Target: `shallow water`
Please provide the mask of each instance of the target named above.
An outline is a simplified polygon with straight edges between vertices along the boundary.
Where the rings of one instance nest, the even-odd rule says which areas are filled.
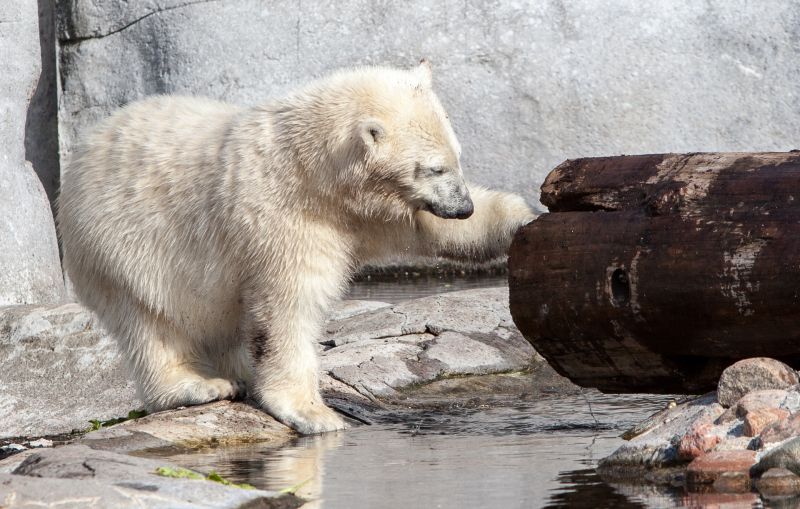
[[[179,464],[204,471],[213,469],[232,481],[249,483],[261,488],[279,490],[301,484],[297,494],[316,501],[314,505],[329,508],[371,507],[394,508],[423,507],[462,508],[505,507],[643,507],[636,494],[627,495],[604,483],[593,472],[598,460],[611,452],[622,442],[618,435],[640,420],[663,407],[671,398],[664,396],[642,395],[611,396],[589,391],[579,395],[557,396],[467,410],[451,410],[446,413],[414,412],[387,417],[384,423],[355,427],[343,432],[298,439],[290,445],[277,449],[255,445],[188,451],[163,451],[159,455]],[[677,495],[659,493],[648,498],[653,507],[677,507]]]
[[[214,470],[234,482],[245,482],[271,491],[297,487],[297,495],[312,501],[304,507],[346,508],[442,508],[527,507],[570,508],[764,507],[756,495],[687,494],[681,490],[639,485],[608,485],[594,471],[597,462],[624,442],[618,437],[630,427],[664,407],[672,398],[661,395],[606,395],[589,390],[579,394],[563,395],[553,394],[511,402],[502,399],[478,408],[428,412],[416,410],[390,415],[371,425],[357,425],[343,432],[300,438],[282,448],[254,445],[188,450],[165,450],[150,453],[186,467],[204,471]],[[506,285],[506,277],[416,277],[411,274],[407,277],[373,279],[355,283],[346,298],[397,302],[443,292]]]
[[[464,275],[460,276],[451,275],[439,276],[420,275],[416,276],[412,273],[400,274],[396,277],[383,275],[360,280],[352,285],[346,297],[347,299],[370,300],[396,303],[401,301],[454,291],[503,286],[508,284],[507,276]]]

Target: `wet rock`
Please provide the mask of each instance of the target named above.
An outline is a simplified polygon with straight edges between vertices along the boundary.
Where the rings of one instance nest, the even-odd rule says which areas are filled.
[[[728,407],[734,404],[747,394],[756,390],[773,389],[784,389],[799,383],[797,372],[782,362],[769,358],[760,357],[741,360],[726,368],[721,375],[718,386],[718,395],[719,401],[723,406]]]
[[[751,490],[751,481],[747,472],[739,471],[734,472],[725,472],[721,474],[713,481],[713,489],[720,493],[745,493]]]
[[[713,451],[692,461],[687,468],[686,479],[688,485],[709,484],[713,484],[723,473],[729,473],[749,475],[749,472],[756,459],[756,452],[747,450],[745,451]]]
[[[108,451],[98,451],[82,445],[70,445],[41,451],[30,455],[14,471],[12,475],[0,474],[0,501],[11,501],[10,507],[24,507],[29,505],[69,507],[106,507],[125,508],[132,507],[165,508],[213,507],[236,508],[249,504],[263,504],[256,507],[277,507],[279,494],[260,490],[247,490],[204,480],[173,479],[155,474],[158,467],[177,468],[166,462],[136,457]],[[296,499],[290,507],[297,507],[301,502]]]
[[[220,401],[207,404],[155,413],[147,416],[89,433],[79,441],[94,448],[112,449],[116,451],[134,451],[148,448],[179,445],[184,446],[221,445],[248,442],[271,442],[277,445],[282,444],[296,436],[292,430],[279,422],[263,411],[245,402]]]
[[[761,446],[781,442],[795,436],[800,436],[800,413],[795,413],[785,420],[774,422],[761,431],[758,438],[760,442]]]
[[[768,426],[776,422],[782,421],[789,416],[789,412],[785,410],[776,408],[766,408],[748,412],[744,419],[744,423],[743,432],[745,436],[754,437],[758,435]]]
[[[800,476],[800,436],[799,436],[786,441],[765,453],[752,471],[757,475],[773,468],[784,468]]]
[[[800,477],[791,471],[784,468],[769,468],[756,482],[756,487],[761,494],[767,497],[788,496],[800,494]]]
[[[129,380],[118,353],[116,342],[97,323],[94,315],[77,303],[49,306],[14,306],[0,308],[0,392],[0,437],[39,436],[70,432],[74,429],[86,429],[91,419],[105,420],[125,415],[131,410],[142,406],[136,397],[133,382]]]

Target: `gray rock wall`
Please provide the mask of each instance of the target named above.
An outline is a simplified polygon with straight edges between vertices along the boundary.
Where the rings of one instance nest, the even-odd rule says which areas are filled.
[[[42,69],[37,6],[35,2],[18,2],[3,0],[0,4],[0,99],[0,305],[54,302],[63,299],[64,287],[52,214],[47,196],[33,168],[26,147],[28,136],[37,127],[26,125],[37,94]]]
[[[627,153],[746,150],[790,150],[800,145],[800,3],[783,1],[713,0],[702,2],[691,0],[600,0],[523,2],[443,1],[414,0],[407,2],[352,0],[335,2],[235,0],[148,0],[136,2],[88,0],[60,1],[59,28],[63,90],[60,107],[61,153],[68,154],[85,128],[120,105],[147,95],[161,93],[201,94],[245,104],[253,104],[336,68],[357,64],[411,65],[424,56],[434,62],[434,80],[464,146],[465,173],[479,183],[522,192],[533,203],[546,172],[566,158]]]

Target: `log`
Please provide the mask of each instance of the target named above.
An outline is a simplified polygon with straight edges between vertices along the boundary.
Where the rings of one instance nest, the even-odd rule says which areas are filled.
[[[714,389],[722,369],[737,360],[758,355],[776,358],[800,368],[800,151],[784,153],[714,153],[668,154],[589,158],[565,161],[551,172],[542,186],[541,202],[550,210],[516,233],[509,255],[510,310],[516,324],[533,346],[560,373],[579,385],[611,392],[692,393]]]

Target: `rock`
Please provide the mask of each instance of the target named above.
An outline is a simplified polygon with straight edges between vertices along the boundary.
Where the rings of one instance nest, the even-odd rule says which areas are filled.
[[[756,482],[756,486],[759,492],[766,497],[789,496],[800,494],[800,477],[785,468],[771,468],[762,474],[762,475]]]
[[[370,311],[389,307],[392,305],[387,302],[359,300],[343,300],[336,303],[330,314],[329,319],[335,321],[341,320]]]
[[[755,462],[756,456],[755,451],[746,450],[748,451],[713,451],[692,461],[687,468],[686,477],[687,484],[691,485],[706,484],[714,483],[723,473],[741,474],[749,476],[750,469]]]
[[[713,489],[720,493],[747,493],[750,489],[751,483],[750,478],[747,472],[739,471],[733,472],[725,472],[721,474],[713,481]]]
[[[782,421],[788,417],[789,413],[785,410],[774,408],[766,408],[750,412],[745,416],[743,432],[745,436],[754,437],[758,435],[768,426],[773,423]]]
[[[10,443],[0,447],[0,458],[22,451],[26,450],[28,448],[22,444],[14,443]]]
[[[269,442],[279,446],[297,436],[291,429],[280,423],[262,410],[244,402],[218,401],[208,404],[155,413],[147,416],[88,433],[79,442],[94,447],[129,452],[149,448],[169,446],[197,447],[201,446],[234,444],[252,442]]]
[[[777,98],[796,95],[798,64],[792,40],[798,7],[790,1],[766,10],[754,3],[740,2],[733,13],[724,0],[699,4],[684,0],[665,10],[661,4],[636,2],[613,5],[593,1],[489,4],[474,2],[454,5],[421,1],[376,4],[363,0],[308,3],[298,10],[296,2],[247,0],[220,2],[163,0],[117,1],[71,0],[58,2],[61,82],[60,131],[64,157],[71,152],[79,134],[114,108],[148,94],[173,93],[204,95],[250,104],[284,92],[331,69],[360,64],[412,65],[423,56],[433,61],[435,81],[464,149],[465,170],[472,181],[524,193],[530,202],[537,201],[537,184],[560,158],[582,154],[652,152],[668,150],[733,149],[779,150],[795,146],[800,122]],[[758,55],[770,54],[768,69]],[[672,129],[678,118],[685,129]]]
[[[0,474],[0,500],[10,501],[10,507],[24,507],[28,505],[70,507],[87,507],[91,506],[123,508],[134,507],[164,508],[217,507],[225,508],[254,507],[298,507],[302,502],[298,499],[280,499],[276,493],[259,490],[250,490],[227,486],[206,480],[175,479],[155,474],[158,467],[177,468],[169,463],[106,451],[98,451],[82,445],[69,445],[34,453],[18,466],[12,475]]]
[[[74,429],[86,429],[92,419],[104,420],[127,415],[130,410],[141,407],[118,354],[116,342],[98,326],[93,315],[77,303],[48,306],[15,306],[0,308],[0,395],[0,435],[8,437],[21,436],[39,436],[70,432]]]
[[[41,438],[36,440],[30,441],[26,444],[31,448],[46,448],[53,447],[53,441],[45,438]]]
[[[690,430],[693,423],[713,422],[723,411],[722,407],[716,403],[716,394],[710,393],[658,413],[647,420],[648,426],[639,428],[636,435],[627,442],[623,444],[609,456],[600,460],[598,470],[604,478],[613,479],[640,478],[642,471],[665,468],[681,464],[685,462],[678,454],[681,439]]]
[[[754,439],[746,436],[728,436],[720,441],[714,449],[716,451],[741,450],[751,449],[755,450],[753,443]]]
[[[323,343],[334,347],[323,352],[321,359],[322,370],[333,378],[355,389],[368,398],[397,396],[397,390],[415,384],[429,382],[445,376],[462,375],[477,375],[528,369],[537,358],[536,353],[513,326],[507,308],[507,288],[495,288],[455,292],[413,300],[343,319],[329,322]]]
[[[796,371],[782,362],[772,359],[763,357],[746,359],[737,362],[725,369],[720,378],[718,386],[718,397],[721,404],[726,407],[730,407],[744,396],[752,391],[770,389],[786,389],[800,382]]]
[[[0,306],[60,302],[64,297],[64,285],[53,218],[47,196],[26,155],[26,143],[30,134],[35,133],[26,128],[31,105],[35,98],[41,71],[37,2],[6,2],[0,9],[0,47],[4,56],[0,64],[0,72],[4,78],[0,82],[0,128],[0,247]]]
[[[749,392],[740,399],[731,407],[735,412],[737,417],[745,417],[753,412],[770,409],[778,409],[783,407],[789,396],[789,391],[778,389],[766,389],[764,390],[757,390]]]
[[[774,422],[761,431],[758,438],[761,446],[781,442],[795,436],[800,436],[800,412],[792,415],[786,420]]]
[[[678,446],[678,457],[685,460],[691,460],[701,456],[713,449],[720,442],[721,438],[717,435],[712,434],[713,424],[710,417],[699,419],[694,423],[689,431],[682,437]]]
[[[783,468],[789,470],[795,474],[800,476],[800,435],[782,443],[764,454],[753,470],[756,475],[767,471],[772,468]]]
[[[323,390],[350,401],[377,396],[394,397],[398,389],[452,375],[484,374],[525,370],[537,359],[535,352],[514,327],[507,309],[507,289],[500,288],[464,291],[424,298],[390,306],[382,303],[345,302],[333,312],[345,318],[331,320],[323,343],[341,345],[322,352]],[[116,342],[97,326],[94,316],[77,303],[55,306],[17,306],[0,308],[0,389],[4,397],[0,402],[0,433],[4,436],[39,436],[87,429],[92,419],[104,420],[124,416],[141,405],[117,351]]]
[[[723,423],[746,417],[749,413],[767,409],[777,409],[784,406],[790,393],[788,391],[780,389],[769,389],[753,391],[745,395],[731,406],[719,417],[718,422]]]

